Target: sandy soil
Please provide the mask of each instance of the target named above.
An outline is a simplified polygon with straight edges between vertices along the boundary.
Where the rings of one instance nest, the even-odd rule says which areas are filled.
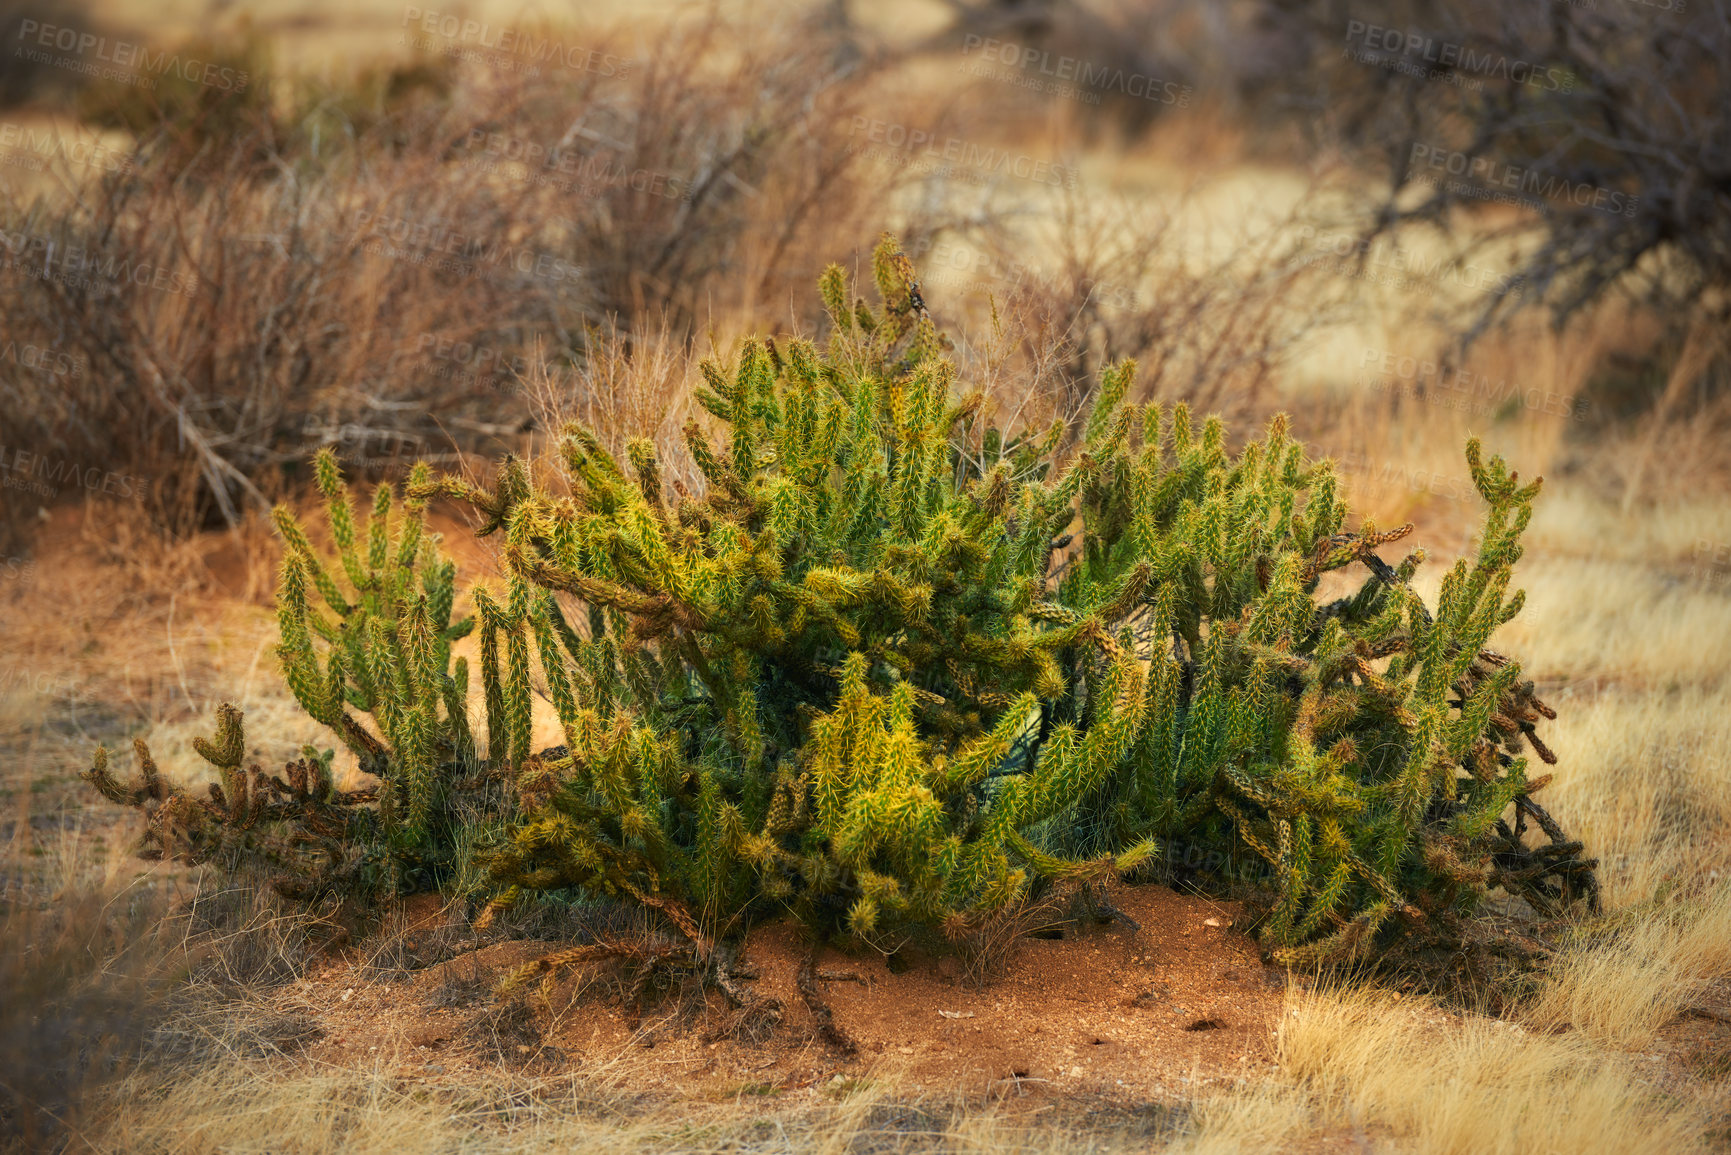
[[[1118,922],[1064,927],[1061,939],[1025,939],[998,974],[981,985],[967,980],[957,956],[904,949],[894,959],[824,950],[816,962],[836,1024],[858,1043],[851,1057],[824,1042],[794,983],[805,950],[796,926],[776,922],[755,929],[742,953],[759,977],[748,986],[784,1005],[782,1022],[765,1039],[710,1039],[731,1013],[718,992],[697,1008],[671,995],[635,1014],[603,963],[584,979],[566,977],[547,990],[528,988],[527,1010],[501,1009],[490,989],[516,969],[556,948],[537,942],[499,942],[423,969],[403,983],[381,983],[356,960],[331,960],[286,993],[280,1009],[301,1023],[308,1060],[335,1065],[395,1064],[399,1075],[435,1078],[513,1057],[545,1074],[616,1072],[645,1090],[707,1096],[801,1090],[888,1069],[913,1083],[1020,1096],[1054,1093],[1148,1100],[1267,1071],[1287,979],[1262,965],[1254,942],[1231,925],[1243,916],[1237,907],[1148,885],[1118,890],[1114,900],[1140,927]],[[419,928],[408,932],[407,952],[440,930],[441,917],[423,904]]]

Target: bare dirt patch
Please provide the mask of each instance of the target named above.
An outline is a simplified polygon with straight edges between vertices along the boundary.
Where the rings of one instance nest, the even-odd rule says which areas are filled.
[[[838,1087],[875,1072],[894,1072],[900,1082],[998,1094],[1165,1098],[1269,1070],[1286,978],[1263,964],[1236,907],[1146,884],[1117,892],[1116,904],[1138,923],[1067,924],[1060,938],[1023,940],[997,976],[980,985],[967,981],[957,957],[907,948],[890,957],[825,950],[817,958],[819,984],[839,1026],[859,1047],[850,1057],[825,1043],[795,984],[807,948],[797,925],[776,922],[755,929],[742,952],[751,992],[779,1000],[784,1010],[777,1028],[714,1038],[733,1013],[716,991],[696,999],[673,991],[636,1012],[618,980],[598,969],[502,1000],[493,991],[510,972],[554,949],[550,944],[521,941],[491,944],[421,970],[401,982],[379,981],[356,960],[332,960],[284,994],[320,1031],[303,1053],[318,1064],[395,1066],[398,1075],[434,1077],[502,1062],[549,1074],[605,1075],[641,1091],[728,1097]],[[431,935],[439,923],[425,908],[415,908],[408,923]]]

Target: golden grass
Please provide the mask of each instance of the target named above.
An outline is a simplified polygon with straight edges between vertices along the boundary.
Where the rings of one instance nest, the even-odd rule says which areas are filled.
[[[1362,1149],[1458,1155],[1544,1151],[1560,1154],[1707,1150],[1714,1106],[1705,1094],[1654,1085],[1632,1060],[1604,1047],[1590,1030],[1545,1034],[1537,1018],[1520,1023],[1454,1013],[1421,999],[1399,1002],[1371,990],[1296,994],[1279,1027],[1280,1070],[1273,1077],[1163,1105],[1154,1125],[1127,1126],[1045,1111],[911,1088],[889,1068],[803,1091],[760,1095],[752,1089],[731,1100],[678,1100],[630,1091],[648,1058],[616,1060],[550,1079],[481,1072],[448,1079],[394,1075],[394,1056],[361,1070],[226,1059],[171,1073],[142,1071],[109,1090],[81,1140],[94,1150],[201,1152],[541,1151],[1066,1152],[1165,1150],[1190,1155],[1328,1149],[1347,1136]],[[1705,918],[1667,940],[1672,959],[1700,962],[1726,928]]]
[[[1685,583],[1639,562],[1565,558],[1551,563],[1541,551],[1517,571],[1517,583],[1528,592],[1526,609],[1498,635],[1497,646],[1520,657],[1528,672],[1547,679],[1616,681],[1647,692],[1672,693],[1686,686],[1719,687],[1729,663],[1723,640],[1731,637],[1731,601],[1724,592]]]
[[[1200,1099],[1191,1108],[1196,1127],[1173,1142],[1172,1151],[1192,1155],[1234,1155],[1241,1152],[1286,1152],[1294,1150],[1301,1141],[1328,1126],[1318,1117],[1303,1090],[1286,1082],[1262,1081]]]
[[[1723,834],[1731,825],[1731,716],[1725,709],[1724,692],[1691,687],[1665,693],[1610,692],[1572,699],[1567,693],[1554,698],[1559,711],[1554,747],[1559,756],[1556,781],[1542,797],[1554,812],[1568,816],[1571,828],[1600,859],[1606,901],[1613,907],[1652,900],[1664,890],[1692,884],[1711,884],[1731,876],[1731,849]]]
[[[1448,1015],[1422,1001],[1403,1005],[1372,992],[1304,996],[1289,1007],[1280,1035],[1281,1074],[1307,1089],[1321,1117],[1344,1127],[1384,1129],[1398,1139],[1399,1150],[1439,1155],[1501,1155],[1541,1151],[1564,1155],[1612,1155],[1619,1152],[1684,1152],[1702,1149],[1708,1118],[1686,1098],[1664,1096],[1646,1085],[1632,1066],[1598,1049],[1580,1035],[1543,1036],[1508,1021]]]
[[[1612,924],[1609,932],[1593,936],[1564,952],[1528,1013],[1535,1023],[1548,1027],[1573,1026],[1601,1045],[1634,1049],[1650,1044],[1660,1029],[1699,1003],[1715,981],[1731,976],[1731,883],[1721,882],[1700,899],[1672,908],[1633,909]]]
[[[1139,1149],[1122,1137],[1063,1126],[1033,1126],[989,1104],[968,1104],[918,1095],[884,1072],[815,1088],[792,1101],[749,1093],[734,1101],[710,1102],[653,1100],[617,1089],[606,1070],[559,1078],[500,1078],[469,1082],[403,1081],[384,1069],[278,1072],[263,1064],[237,1061],[210,1065],[166,1086],[142,1076],[114,1096],[112,1113],[80,1137],[94,1150],[178,1153],[278,1152],[290,1155],[418,1151],[511,1152],[764,1152],[796,1150],[821,1155],[861,1152],[945,1151],[1096,1152]]]
[[[1633,516],[1623,513],[1617,503],[1594,495],[1591,475],[1581,483],[1550,484],[1535,507],[1535,516],[1527,538],[1529,553],[1557,558],[1584,558],[1636,562],[1664,569],[1697,585],[1711,585],[1716,552],[1731,542],[1731,504],[1710,492],[1651,505]]]

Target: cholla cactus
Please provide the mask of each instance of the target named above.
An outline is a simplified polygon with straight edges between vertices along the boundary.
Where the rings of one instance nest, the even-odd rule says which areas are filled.
[[[1388,567],[1374,552],[1411,529],[1348,531],[1330,465],[1308,463],[1280,420],[1234,458],[1217,419],[1196,430],[1188,410],[1129,404],[1135,364],[1108,369],[1076,452],[1059,462],[1064,426],[1010,441],[982,421],[980,396],[954,397],[953,374],[893,241],[876,253],[882,312],[848,299],[839,268],[820,284],[835,327],[828,344],[746,342],[732,367],[706,363],[697,398],[725,431],[718,443],[694,420],[684,438],[706,492],[670,498],[653,445],[636,440],[621,464],[582,426],[567,426],[560,444],[571,496],[552,496],[511,459],[492,492],[450,476],[411,489],[472,502],[506,538],[507,594],[476,596],[483,623],[482,672],[495,756],[517,769],[527,820],[487,861],[508,902],[521,890],[576,886],[686,907],[713,924],[784,906],[821,929],[869,934],[902,921],[966,928],[1046,878],[1128,868],[1165,836],[1241,843],[1267,862],[1271,885],[1264,940],[1290,962],[1314,961],[1358,950],[1397,915],[1410,924],[1465,909],[1523,853],[1499,816],[1530,789],[1520,751],[1544,710],[1515,666],[1483,647],[1521,601],[1503,598],[1535,491],[1468,447],[1475,479],[1491,510],[1479,557],[1450,573],[1434,616],[1407,586],[1421,555]],[[531,656],[540,667],[568,742],[536,758],[527,751]],[[1371,571],[1357,595],[1320,607],[1314,597],[1324,573],[1357,563]],[[1523,878],[1576,879],[1591,866],[1562,855]]]
[[[217,738],[194,742],[199,754],[221,774],[206,800],[165,785],[143,741],[135,742],[142,779],[124,787],[109,772],[106,750],[99,750],[87,778],[110,799],[145,809],[148,817],[143,849],[193,862],[217,861],[234,868],[263,864],[274,871],[277,890],[302,898],[328,893],[390,893],[432,885],[451,870],[465,817],[453,813],[453,792],[487,785],[467,722],[467,664],[451,660],[451,643],[471,630],[471,620],[453,621],[455,566],[438,555],[434,538],[425,532],[423,503],[411,499],[394,519],[392,486],[379,486],[362,544],[334,454],[327,450],[316,457],[316,475],[346,588],[314,550],[302,526],[280,505],[273,516],[286,547],[278,588],[279,656],[286,680],[300,705],[358,756],[360,770],[379,778],[379,786],[338,792],[331,773],[332,750],[319,754],[309,746],[281,777],[241,768],[245,738],[240,711],[226,704],[219,709]],[[311,605],[309,586],[321,595],[325,611]],[[419,465],[416,479],[424,481],[431,472]],[[372,729],[356,713],[372,716]]]
[[[380,806],[387,830],[399,830],[411,841],[426,835],[452,777],[474,773],[474,747],[467,716],[467,664],[461,657],[451,662],[451,643],[471,631],[472,618],[452,623],[455,594],[455,565],[439,557],[434,539],[424,531],[424,503],[411,497],[392,527],[393,487],[379,485],[361,551],[349,497],[333,453],[327,448],[316,457],[316,475],[330,529],[350,591],[345,593],[286,506],[277,506],[272,516],[287,547],[278,589],[279,656],[288,685],[307,714],[334,731],[359,758],[362,770],[385,780]],[[333,617],[327,617],[310,603],[308,585],[316,589]],[[350,710],[371,714],[379,733],[373,734]],[[419,464],[409,483],[425,482],[431,471]],[[325,643],[322,661],[314,637]]]
[[[1523,743],[1554,761],[1532,730],[1539,716],[1553,717],[1514,665],[1485,647],[1493,630],[1519,612],[1522,594],[1504,598],[1538,483],[1521,488],[1499,458],[1483,464],[1476,439],[1467,448],[1472,475],[1490,510],[1476,560],[1459,562],[1445,579],[1434,616],[1407,584],[1423,557],[1417,552],[1390,568],[1373,551],[1411,530],[1338,532],[1345,518],[1327,466],[1306,471],[1276,421],[1269,438],[1230,462],[1212,428],[1203,436],[1204,460],[1164,501],[1142,502],[1186,469],[1124,482],[1100,503],[1101,516],[1147,521],[1135,553],[1155,569],[1161,590],[1193,591],[1151,619],[1149,658],[1155,721],[1128,757],[1136,780],[1099,812],[1107,829],[1179,835],[1189,841],[1234,838],[1268,864],[1274,896],[1262,938],[1287,962],[1311,962],[1355,952],[1397,913],[1411,921],[1467,910],[1491,882],[1505,882],[1497,855],[1525,856],[1497,825],[1511,802],[1529,806]],[[1358,593],[1320,607],[1312,600],[1323,572],[1355,564],[1371,571]],[[1590,864],[1562,859],[1534,873],[1590,886]]]
[[[221,776],[202,798],[164,781],[144,740],[133,741],[139,768],[138,782],[124,786],[111,775],[106,749],[97,749],[92,768],[82,776],[109,800],[143,810],[147,819],[137,850],[141,857],[156,859],[166,855],[193,864],[214,862],[232,871],[265,864],[277,871],[274,883],[283,894],[307,899],[333,891],[367,891],[378,882],[365,848],[376,842],[375,790],[337,791],[330,766],[334,751],[303,747],[303,757],[285,767],[287,778],[266,775],[256,763],[242,770],[245,747],[242,713],[230,704],[219,707],[216,738],[194,738],[194,748]]]

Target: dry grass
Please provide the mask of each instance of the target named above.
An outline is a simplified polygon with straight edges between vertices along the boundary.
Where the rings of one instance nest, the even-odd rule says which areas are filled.
[[[594,334],[585,357],[575,365],[561,366],[537,357],[524,386],[539,429],[548,432],[549,442],[542,449],[553,452],[551,440],[568,422],[579,422],[595,432],[609,451],[622,458],[628,440],[646,436],[656,443],[659,459],[672,465],[673,476],[688,484],[701,485],[701,475],[686,464],[681,429],[686,418],[702,413],[690,400],[695,364],[665,316],[656,325],[640,322],[627,330],[616,323]]]
[[[1661,1029],[1688,1011],[1712,1001],[1706,997],[1716,983],[1731,977],[1731,883],[1722,882],[1692,902],[1658,909],[1633,908],[1607,928],[1564,951],[1529,1012],[1532,1022],[1545,1027],[1573,1026],[1602,1046],[1630,1049],[1647,1046]]]
[[[1701,1150],[1710,1119],[1695,1103],[1648,1086],[1632,1066],[1600,1050],[1580,1035],[1544,1036],[1507,1021],[1446,1014],[1424,1003],[1400,1005],[1372,992],[1305,997],[1290,1007],[1280,1033],[1282,1075],[1304,1087],[1321,1118],[1348,1127],[1381,1130],[1398,1140],[1401,1149],[1424,1153],[1477,1155],[1545,1150],[1563,1154]]]
[[[130,1068],[141,1048],[166,1015],[161,1000],[172,979],[172,936],[164,930],[161,896],[146,888],[116,888],[60,891],[45,899],[11,898],[0,914],[0,1015],[0,1146],[47,1147],[78,1122],[90,1090]]]
[[[162,927],[163,895],[129,877],[133,865],[117,854],[94,860],[76,829],[33,823],[26,795],[4,828],[6,839],[0,846],[0,987],[7,995],[0,1003],[0,1141],[40,1141],[59,1130],[87,1081],[94,1082],[125,1061],[158,1016],[157,998],[165,979],[168,935]]]
[[[1094,1152],[1155,1149],[1189,1153],[1325,1150],[1346,1138],[1365,1149],[1449,1153],[1548,1151],[1575,1153],[1706,1150],[1716,1108],[1709,1095],[1687,1087],[1666,1088],[1588,1031],[1546,1035],[1538,1027],[1444,1010],[1421,1000],[1397,1002],[1373,991],[1295,995],[1279,1027],[1280,1071],[1272,1078],[1139,1109],[1087,1113],[1080,1104],[1029,1114],[1024,1106],[915,1090],[889,1066],[792,1094],[745,1086],[734,1098],[695,1102],[643,1093],[642,1057],[590,1061],[559,1077],[516,1076],[503,1069],[455,1076],[402,1076],[398,1056],[380,1055],[369,1069],[319,1070],[285,1057],[255,1061],[232,1055],[165,1073],[140,1070],[104,1093],[80,1138],[97,1150],[181,1151],[590,1150],[873,1152],[952,1151]]]
[[[947,1149],[1068,1150],[1062,1135],[1026,1136],[986,1116],[966,1116],[952,1131],[940,1111],[891,1102],[882,1080],[855,1080],[833,1105],[821,1102],[805,1112],[744,1112],[734,1103],[704,1105],[649,1102],[610,1087],[606,1071],[571,1079],[500,1078],[487,1083],[406,1087],[384,1071],[307,1073],[272,1079],[252,1066],[212,1067],[174,1085],[164,1098],[130,1094],[100,1132],[87,1136],[97,1150],[204,1152],[278,1151],[306,1155],[329,1152],[466,1151],[574,1151],[652,1150],[690,1152],[801,1150],[823,1152],[932,1150],[947,1132],[956,1142]]]
[[[1731,604],[1720,591],[1678,581],[1676,577],[1641,563],[1587,559],[1547,560],[1541,552],[1523,567],[1518,579],[1528,591],[1528,609],[1511,625],[1500,643],[1520,655],[1531,672],[1548,678],[1565,677],[1572,681],[1614,682],[1642,690],[1673,692],[1686,688],[1719,689],[1727,671],[1726,652],[1708,641],[1731,636]]]
[[[982,385],[1010,424],[1042,425],[1057,417],[1072,422],[1084,413],[1101,368],[1127,358],[1136,358],[1140,370],[1132,400],[1184,401],[1242,424],[1260,421],[1271,408],[1275,382],[1289,369],[1303,343],[1337,318],[1338,295],[1289,253],[1285,239],[1307,206],[1302,198],[1289,214],[1230,221],[1209,220],[1218,190],[1200,181],[1170,194],[1141,189],[1133,196],[1090,186],[1062,189],[1026,204],[988,203],[957,227],[917,240],[935,311],[964,331],[958,357],[965,381]]]
[[[1571,825],[1601,859],[1606,900],[1613,906],[1647,903],[1670,891],[1695,888],[1731,877],[1731,851],[1725,835],[1731,828],[1731,731],[1723,691],[1690,687],[1669,692],[1649,693],[1622,691],[1559,697],[1558,778],[1546,795],[1548,804],[1570,818]]]

